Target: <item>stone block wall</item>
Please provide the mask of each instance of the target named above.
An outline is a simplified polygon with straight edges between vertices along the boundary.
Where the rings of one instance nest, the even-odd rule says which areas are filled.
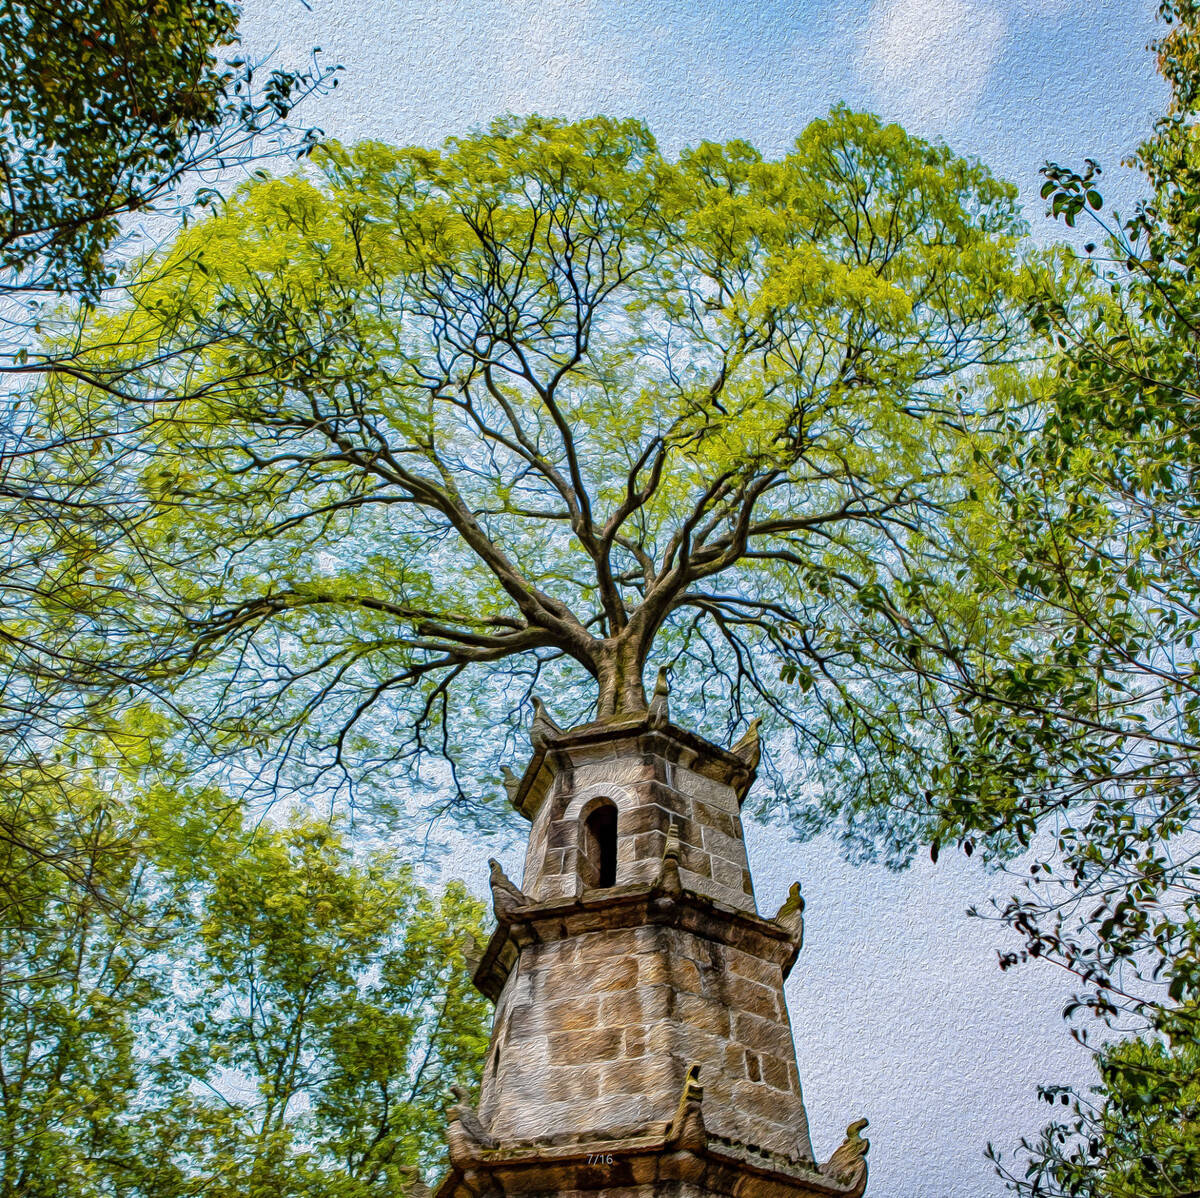
[[[789,1156],[812,1156],[782,985],[781,965],[731,943],[664,922],[632,927],[609,927],[524,946],[499,998],[479,1109],[484,1126],[502,1143],[576,1134],[613,1134],[669,1120],[675,1111],[688,1065],[701,1064],[706,1126],[715,1134]]]

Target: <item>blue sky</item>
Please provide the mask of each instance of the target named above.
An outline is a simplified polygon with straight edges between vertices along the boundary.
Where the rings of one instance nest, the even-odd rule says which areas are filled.
[[[435,144],[509,111],[581,116],[599,111],[645,118],[669,153],[702,139],[747,138],[767,154],[781,154],[809,121],[839,101],[874,112],[980,159],[1021,186],[1039,239],[1056,232],[1041,216],[1037,171],[1044,159],[1098,158],[1113,178],[1107,194],[1125,207],[1136,193],[1136,179],[1116,167],[1149,129],[1166,96],[1145,45],[1155,35],[1154,4],[1117,0],[877,0],[863,4],[684,2],[680,0],[308,0],[245,0],[244,34],[249,50],[298,61],[315,45],[346,68],[337,92],[304,114],[337,138]],[[1007,1150],[1021,1134],[1034,1135],[1052,1112],[1035,1098],[1036,1083],[1088,1077],[1087,1056],[1070,1042],[1060,1017],[1070,983],[1044,964],[1000,974],[995,953],[1014,944],[1003,928],[964,916],[965,908],[1011,892],[1014,882],[949,855],[900,875],[845,864],[827,842],[796,846],[779,829],[756,828],[748,835],[761,910],[773,912],[793,879],[801,877],[809,904],[806,948],[787,988],[817,1155],[829,1155],[851,1117],[871,1117],[872,1198],[984,1198],[1005,1192],[981,1154],[988,1138]],[[448,832],[450,873],[465,876],[483,893],[489,847]],[[510,845],[504,862],[515,877],[521,854]]]
[[[250,48],[298,58],[315,45],[346,68],[337,94],[310,108],[310,118],[344,141],[370,136],[397,142],[437,143],[508,110],[579,116],[599,111],[646,118],[668,151],[702,139],[748,138],[768,155],[781,153],[808,121],[839,101],[879,113],[982,159],[1033,197],[1042,160],[1093,155],[1114,168],[1148,128],[1165,94],[1144,46],[1154,34],[1154,4],[1121,0],[879,0],[866,4],[571,0],[309,0],[248,0],[243,28]]]

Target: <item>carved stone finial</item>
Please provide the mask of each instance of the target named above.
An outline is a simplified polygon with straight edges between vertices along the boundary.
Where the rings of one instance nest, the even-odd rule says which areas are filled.
[[[463,1087],[455,1085],[450,1088],[455,1100],[447,1109],[447,1141],[451,1162],[460,1167],[475,1160],[481,1150],[497,1147],[497,1142],[485,1131],[469,1101],[469,1095]]]
[[[761,758],[761,747],[759,733],[761,719],[756,717],[751,722],[747,730],[737,742],[731,747],[731,752],[742,760],[751,771],[756,770]]]
[[[490,876],[489,881],[492,894],[494,914],[498,922],[506,923],[511,921],[517,909],[526,905],[531,901],[504,873],[498,861],[489,858]]]
[[[654,889],[671,896],[678,896],[682,890],[679,868],[681,857],[681,844],[676,820],[672,817],[669,826],[659,872]]]
[[[501,765],[501,772],[502,780],[509,802],[515,804],[521,780],[519,776],[507,765]]]
[[[666,726],[669,721],[669,698],[668,669],[665,665],[658,669],[655,687],[648,708],[648,721],[651,728],[660,729]]]
[[[846,1138],[829,1159],[820,1168],[821,1173],[845,1187],[852,1187],[848,1192],[861,1194],[865,1188],[867,1173],[866,1157],[869,1149],[869,1141],[859,1134],[868,1126],[868,1119],[859,1119],[848,1126]]]
[[[668,1130],[667,1141],[680,1148],[698,1150],[705,1147],[708,1139],[702,1112],[703,1088],[699,1080],[700,1064],[694,1063],[688,1067],[679,1103]]]
[[[460,941],[460,945],[466,967],[469,973],[473,973],[482,960],[485,952],[485,946],[481,944],[472,931],[468,929],[463,932]]]
[[[542,751],[546,747],[549,740],[561,734],[563,730],[550,716],[543,702],[536,695],[532,697],[534,715],[531,730],[531,744],[535,751]]]
[[[803,947],[805,900],[801,892],[800,882],[794,882],[791,887],[787,897],[774,917],[774,922],[781,926],[790,935],[797,952]]]
[[[678,863],[681,857],[681,845],[677,820],[672,816],[669,825],[664,847],[663,856],[664,861],[669,859]]]

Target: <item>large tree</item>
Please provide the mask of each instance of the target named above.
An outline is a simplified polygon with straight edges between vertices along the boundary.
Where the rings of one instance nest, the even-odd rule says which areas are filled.
[[[125,536],[95,543],[90,576],[112,590],[103,644],[83,624],[76,645],[102,659],[116,642],[130,679],[158,679],[219,744],[318,742],[328,762],[395,758],[426,746],[428,729],[452,759],[480,743],[473,729],[517,709],[548,668],[561,718],[611,717],[644,710],[646,663],[674,663],[677,694],[701,721],[730,724],[748,696],[846,771],[907,737],[905,697],[873,674],[855,645],[855,612],[880,607],[890,586],[940,568],[923,528],[971,502],[972,452],[998,428],[1008,398],[985,385],[989,366],[1020,356],[1027,282],[1015,192],[972,161],[841,108],[808,128],[785,158],[767,162],[748,144],[702,145],[669,162],[637,122],[510,119],[440,150],[324,147],[311,172],[246,187],[219,216],[189,231],[133,291],[135,302],[97,320],[71,377],[59,375],[41,398],[59,433],[77,442],[93,434]],[[930,724],[912,738],[904,768],[918,768]],[[181,370],[174,346],[207,345]],[[163,346],[164,368],[145,368],[147,346]],[[396,735],[397,704],[411,733]]]

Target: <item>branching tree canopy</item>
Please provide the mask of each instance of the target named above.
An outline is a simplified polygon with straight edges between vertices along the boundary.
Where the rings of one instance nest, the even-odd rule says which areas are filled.
[[[1080,1005],[1136,1037],[1099,1049],[1102,1089],[1090,1097],[1047,1089],[1073,1111],[1026,1150],[1020,1192],[1147,1198],[1193,1192],[1200,931],[1197,855],[1196,519],[1197,13],[1191,0],[1168,0],[1160,61],[1173,90],[1172,109],[1139,153],[1153,195],[1128,221],[1105,221],[1096,169],[1049,168],[1046,194],[1055,215],[1101,219],[1105,248],[1084,258],[1024,251],[1014,191],[971,160],[839,108],[772,162],[744,143],[704,144],[669,161],[638,122],[507,119],[437,150],[323,146],[301,173],[254,183],[144,266],[128,296],[45,346],[29,429],[44,519],[25,501],[8,587],[22,607],[4,634],[47,683],[109,698],[126,685],[186,721],[207,764],[219,753],[278,786],[281,760],[388,787],[391,770],[437,752],[475,778],[493,773],[535,687],[564,723],[643,712],[647,669],[669,666],[676,713],[719,737],[749,710],[794,733],[781,809],[803,833],[836,816],[857,846],[903,861],[919,844],[1001,854],[1035,846],[1030,883],[997,912],[1025,938],[1023,955],[1050,959],[1081,977]],[[268,941],[279,929],[265,899],[231,921]],[[247,875],[225,894],[235,906],[259,884]],[[361,1097],[350,1083],[329,1100],[348,1112]],[[1185,1117],[1164,1121],[1154,1105],[1174,1102]]]
[[[854,628],[860,608],[887,608],[890,588],[938,565],[924,529],[969,499],[973,444],[991,435],[1009,398],[986,384],[989,368],[1020,356],[1028,285],[1015,192],[976,163],[841,108],[807,128],[789,155],[770,162],[745,143],[704,144],[669,162],[638,122],[507,119],[441,150],[323,147],[311,172],[247,186],[220,215],[188,231],[133,291],[135,302],[95,320],[69,371],[57,374],[41,399],[59,436],[90,447],[86,469],[111,481],[104,500],[118,539],[93,529],[89,578],[109,591],[102,639],[92,616],[78,622],[77,652],[166,687],[219,740],[286,743],[315,727],[328,764],[420,752],[437,726],[436,747],[458,759],[550,669],[560,718],[611,717],[644,709],[646,665],[671,662],[696,718],[733,722],[745,697],[848,763],[905,737],[905,703],[859,649]],[[868,721],[861,713],[887,695],[887,709]],[[202,345],[184,371],[179,346]],[[397,704],[412,735],[396,736]]]

